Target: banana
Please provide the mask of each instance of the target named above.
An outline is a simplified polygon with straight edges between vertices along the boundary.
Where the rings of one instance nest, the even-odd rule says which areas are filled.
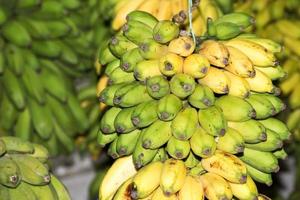
[[[232,192],[230,187],[227,181],[225,180],[220,176],[216,174],[208,172],[200,176],[199,178],[203,186],[204,193],[206,198],[209,199],[213,200],[222,199],[232,199]]]
[[[7,56],[7,63],[11,68],[15,75],[19,76],[23,74],[24,70],[24,57],[22,56],[23,52],[22,49],[18,48],[17,46],[8,44],[5,49],[4,54],[6,58]]]
[[[261,71],[257,69],[254,71],[256,72],[254,77],[252,78],[245,78],[245,79],[248,83],[250,87],[250,90],[255,92],[266,93],[264,92],[273,93],[277,94],[276,93],[278,92],[276,87],[272,84],[272,80],[265,74]]]
[[[109,78],[109,84],[113,84],[124,83],[128,82],[133,81],[135,80],[134,75],[131,71],[131,73],[124,72],[121,68],[117,68],[115,69],[110,73]]]
[[[230,54],[225,45],[219,42],[211,40],[207,40],[201,44],[200,48],[199,53],[204,56],[209,60],[210,64],[218,67],[225,68],[229,63],[229,58]]]
[[[112,54],[112,53],[108,47],[104,48],[99,50],[99,62],[101,65],[105,65],[111,62],[117,58]]]
[[[6,147],[5,143],[1,140],[0,141],[0,156],[4,155],[6,152]]]
[[[134,164],[137,169],[138,169],[146,165],[152,161],[156,155],[158,151],[158,149],[147,149],[143,147],[143,136],[145,132],[144,130],[143,130],[140,135],[137,143],[134,150],[133,155],[132,154]]]
[[[10,136],[3,136],[5,137],[1,137],[0,140],[5,146],[5,151],[10,154],[24,153],[31,154],[34,152],[34,148],[32,144],[27,141],[26,141],[22,139]]]
[[[160,179],[163,167],[163,163],[159,162],[153,162],[148,165],[140,169],[136,175],[134,177],[132,181],[134,183],[130,192],[132,198],[134,199],[138,199],[145,198],[151,194],[160,184]]]
[[[169,42],[174,39],[178,37],[179,33],[179,26],[174,23],[174,22],[167,20],[161,20],[163,21],[159,21],[155,26],[153,30],[153,38],[158,42],[164,44]]]
[[[160,180],[160,188],[161,186],[163,192],[166,196],[170,196],[174,194],[180,190],[183,186],[185,181],[187,171],[185,167],[184,162],[180,160],[170,159],[168,159],[163,165]]]
[[[112,38],[109,44],[109,48],[112,54],[116,57],[121,58],[122,55],[126,52],[137,47],[134,43],[129,40],[124,36],[120,35],[117,35]]]
[[[30,186],[25,183],[21,183],[18,187],[17,189],[13,188],[9,189],[9,199],[17,199],[28,200],[32,199],[33,200],[37,200],[37,197],[33,191]]]
[[[250,149],[245,147],[243,156],[240,157],[241,160],[247,164],[265,173],[277,172],[279,169],[277,158],[270,152],[265,152],[257,150]]]
[[[157,12],[158,12],[159,8],[158,5],[159,7],[159,1],[157,0],[148,0],[150,1],[145,1],[139,6],[138,10],[145,11],[143,12],[153,13],[155,16]]]
[[[34,148],[34,152],[31,154],[29,155],[39,160],[40,162],[45,163],[46,163],[49,158],[50,154],[49,156],[49,151],[43,146],[39,144],[32,144]]]
[[[102,131],[98,130],[97,136],[97,140],[98,144],[102,147],[104,147],[108,144],[115,140],[116,139],[118,135],[116,133],[104,134]]]
[[[119,112],[114,120],[114,126],[117,133],[127,133],[132,131],[136,129],[136,128],[132,122],[131,117],[132,114],[135,109],[135,107],[131,107],[129,108],[125,108],[123,109]]]
[[[190,76],[185,74],[175,74],[170,81],[170,88],[171,92],[180,98],[184,98],[192,94],[195,88],[196,83],[195,83],[194,79]]]
[[[166,161],[169,157],[164,147],[163,147],[161,148],[157,151],[157,152],[155,156],[151,162],[155,162],[158,161],[162,162]]]
[[[213,22],[216,24],[218,24],[226,22],[230,22],[235,24],[243,28],[246,28],[251,25],[255,23],[255,19],[249,15],[245,13],[239,12],[234,12],[227,14],[220,17],[216,20]]]
[[[41,200],[45,200],[58,199],[57,192],[56,194],[54,187],[53,189],[52,185],[48,185],[50,184],[46,185],[37,187],[32,186],[29,184],[27,184],[33,192],[35,194],[36,198],[37,199]]]
[[[177,159],[182,159],[186,158],[189,154],[190,150],[190,145],[189,141],[184,141],[177,139],[176,138],[172,136],[169,140],[167,144],[166,149],[169,155],[174,158]]]
[[[226,120],[239,122],[246,121],[252,118],[256,117],[256,112],[248,102],[241,98],[229,95],[228,95],[220,97],[216,100],[215,105],[219,107],[222,111]],[[232,105],[237,105],[233,107],[232,106]]]
[[[177,114],[182,108],[183,105],[182,104],[181,100],[176,96],[172,94],[170,94],[165,96],[158,101],[157,110],[157,114],[160,120],[167,121],[169,121],[175,118]]]
[[[207,75],[202,78],[198,79],[198,83],[207,86],[211,89],[212,89],[214,93],[221,94],[226,94],[229,92],[230,84],[231,86],[230,79],[226,76],[225,71],[214,67],[210,67],[207,73]]]
[[[129,191],[131,190],[132,186],[132,178],[130,178],[122,184],[118,189],[116,193],[112,199],[115,200],[127,200],[131,199],[131,198],[130,194],[131,195]]]
[[[154,192],[152,198],[150,199],[155,200],[177,200],[177,198],[176,194],[168,195],[170,196],[165,195],[161,187],[158,187]]]
[[[217,5],[215,1],[206,0],[199,2],[199,8],[200,12],[202,15],[205,21],[210,18],[210,19],[214,20],[218,19],[221,14],[221,12]]]
[[[213,105],[215,101],[215,97],[213,92],[208,86],[197,84],[193,93],[189,96],[188,101],[192,106],[198,108],[203,109],[208,107],[209,106]]]
[[[290,72],[291,74],[288,79],[285,80],[279,84],[280,88],[281,89],[283,94],[286,95],[287,95],[293,91],[294,87],[300,80],[300,73],[296,73],[296,72],[294,73]]]
[[[283,47],[278,43],[272,40],[263,38],[259,38],[253,37],[255,38],[245,38],[245,39],[260,45],[267,49],[269,51],[273,53],[280,53],[282,51]]]
[[[247,81],[246,81],[242,78],[232,73],[225,71],[224,70],[225,75],[229,78],[230,81],[229,92],[228,94],[230,95],[239,97],[244,98],[248,97],[250,93],[250,86],[249,86]]]
[[[272,116],[276,114],[275,108],[274,107],[269,100],[258,94],[253,94],[246,98],[246,100],[251,106],[255,111],[256,115],[255,118],[258,119],[265,119]]]
[[[151,97],[156,98],[154,99],[159,99],[165,96],[170,93],[170,88],[169,83],[163,76],[157,75],[159,76],[154,76],[147,79],[146,84],[147,91]]]
[[[159,60],[155,60],[155,59],[153,60],[145,60],[138,62],[135,68],[134,69],[134,75],[137,80],[145,82],[149,78],[156,76],[161,75],[161,73],[159,67]]]
[[[200,200],[204,199],[204,195],[203,186],[201,182],[195,178],[189,175],[187,176],[186,176],[184,184],[178,194],[178,198],[181,200]]]
[[[207,133],[213,136],[223,136],[225,133],[227,129],[227,122],[224,115],[219,107],[213,106],[211,106],[205,109],[202,109],[198,111],[198,119],[201,126]]]
[[[170,52],[160,58],[159,63],[159,68],[161,73],[166,76],[172,76],[179,73],[182,73],[183,65],[183,58],[177,54],[171,53]]]
[[[266,132],[266,128],[259,122],[255,120],[251,119],[243,122],[236,122],[228,121],[228,127],[229,127],[236,130],[237,131],[241,134],[243,138],[246,143],[257,143],[263,141],[265,141],[267,138]]]
[[[251,175],[251,178],[260,183],[266,184],[267,186],[271,186],[273,182],[272,179],[272,175],[270,173],[266,173],[262,172],[259,170],[247,164],[246,165],[247,171],[249,175],[250,177]]]
[[[284,159],[286,159],[288,155],[286,151],[282,148],[282,149],[277,150],[274,152],[273,153],[274,156],[278,159],[286,160]]]
[[[20,173],[22,177],[22,181],[34,185],[45,185],[49,183],[51,178],[50,177],[48,170],[48,168],[43,165],[40,161],[35,158],[30,156],[20,155],[12,155],[12,160],[14,160],[17,164],[18,168],[20,169]]]
[[[191,169],[192,168],[196,167],[199,163],[200,162],[196,157],[193,152],[190,151],[189,155],[188,156],[185,160],[185,165],[186,167]]]
[[[174,14],[172,9],[169,8],[172,7],[173,7],[173,2],[169,1],[160,1],[159,5],[159,9],[157,13],[154,14],[156,14],[156,18],[161,21],[162,20],[167,20],[171,19],[173,14]]]
[[[217,145],[215,141],[214,137],[205,132],[202,128],[198,127],[190,139],[190,144],[192,151],[194,154],[203,158],[206,158],[211,156],[214,155],[216,148]]]
[[[152,39],[147,39],[140,43],[139,47],[139,51],[141,55],[144,59],[158,59],[160,58],[167,53],[168,49],[168,46],[164,45],[161,44]]]
[[[4,186],[8,187],[12,187],[14,188],[18,186],[19,185],[22,178],[19,167],[18,167],[16,162],[9,157],[5,156],[0,158],[0,167],[1,171],[0,178],[0,183]]]
[[[9,188],[4,186],[0,185],[0,194],[3,199],[4,200],[9,200],[10,199],[9,192]]]
[[[146,40],[152,38],[152,30],[149,26],[142,22],[134,20],[128,20],[126,24],[123,25],[122,29],[124,36],[132,42],[138,45],[142,43]],[[140,30],[143,30],[143,34],[140,34]]]
[[[127,21],[134,20],[139,21],[144,23],[153,29],[158,22],[158,18],[157,20],[154,16],[147,12],[139,11],[139,10],[137,11],[133,11],[129,13],[126,17]]]
[[[172,135],[171,130],[171,122],[166,122],[158,120],[155,122],[146,129],[145,130],[142,136],[142,146],[147,149],[157,149],[168,142],[168,141]],[[152,136],[155,135],[155,137]]]
[[[246,183],[242,184],[231,183],[229,182],[230,187],[233,195],[238,198],[241,199],[256,199],[258,196],[258,191],[256,186],[255,183],[250,176],[247,176],[247,180]]]
[[[131,120],[134,125],[140,128],[149,126],[151,124],[158,119],[157,113],[156,110],[158,103],[157,101],[153,100],[152,100],[140,104],[136,106],[134,110],[131,115]]]
[[[275,109],[275,113],[277,114],[286,109],[286,106],[284,102],[279,98],[273,95],[269,94],[256,94],[262,96],[264,98],[265,98],[270,101],[273,106]]]
[[[210,64],[208,59],[207,58],[200,54],[192,54],[185,58],[185,59],[183,63],[183,73],[186,74],[187,74],[195,78],[201,78],[205,76],[207,74],[210,67]]]
[[[290,138],[291,134],[286,124],[285,124],[281,121],[275,118],[270,118],[262,120],[259,121],[262,125],[268,129],[273,131],[277,133],[279,136],[281,140],[288,140]]]
[[[107,200],[112,199],[118,188],[127,180],[131,177],[135,175],[137,172],[133,163],[133,161],[132,156],[129,156],[117,159],[107,172],[103,179],[103,180],[100,186],[99,193],[99,199],[103,199],[104,200],[109,199]]]
[[[17,112],[18,112],[14,105],[12,103],[8,98],[6,95],[2,95],[0,107],[1,110],[0,111],[2,114],[0,120],[1,128],[2,126],[4,130],[10,130],[14,125],[17,119]]]
[[[238,49],[230,46],[226,46],[230,56],[229,58],[229,62],[225,69],[230,72],[238,76],[245,78],[254,77],[255,75],[255,70],[253,65],[249,58],[241,51]]]
[[[141,56],[138,48],[135,48],[131,50],[122,55],[120,65],[121,69],[122,69],[127,72],[133,72],[134,68],[136,67],[137,63],[145,59]],[[108,67],[107,65],[106,70]]]
[[[172,134],[176,139],[183,140],[188,140],[193,135],[196,130],[198,122],[197,110],[193,108],[188,108],[190,107],[186,108],[185,108],[178,113],[176,117],[172,120],[171,128],[172,130]]]
[[[221,22],[223,23],[219,23],[215,24],[214,22],[215,30],[215,34],[209,36],[215,36],[217,39],[222,40],[226,40],[234,38],[243,32],[243,27],[242,27],[237,24],[229,22]]]
[[[295,26],[297,25],[295,24],[291,21],[289,21],[285,19],[282,19],[276,22],[276,26],[281,33],[290,37],[295,38],[299,38],[300,36],[300,31],[299,27]]]
[[[107,153],[111,158],[116,159],[120,157],[121,157],[121,154],[120,156],[117,150],[117,144],[119,137],[116,137],[110,144],[108,148]]]
[[[116,84],[108,86],[101,91],[99,95],[99,97],[98,97],[100,102],[104,103],[109,106],[113,106],[114,104],[113,100],[116,92],[117,90],[125,86],[127,86],[127,88],[131,85],[127,83],[119,83],[121,84]]]
[[[135,130],[128,133],[119,135],[119,138],[118,136],[116,147],[118,155],[122,156],[127,155],[131,155],[134,150],[136,144],[140,134],[140,132],[139,130]]]
[[[58,199],[65,200],[70,200],[71,198],[70,199],[69,193],[65,186],[52,174],[51,175],[51,185],[55,191],[55,192],[57,195]]]
[[[299,96],[300,87],[297,85],[292,92],[289,98],[289,103],[291,108],[294,109],[300,107],[299,99],[300,95]]]
[[[11,20],[10,23],[5,23],[2,28],[2,33],[5,39],[14,44],[21,47],[28,47],[31,43],[32,41],[30,36],[27,30],[20,22],[15,20]],[[17,33],[19,34],[14,34]]]
[[[122,109],[116,107],[112,107],[106,112],[105,113],[101,119],[100,123],[100,127],[101,131],[105,134],[107,134],[115,132],[114,121],[118,114]]]
[[[181,36],[171,41],[168,46],[168,51],[179,55],[183,57],[186,57],[190,55],[194,52],[195,48],[195,45],[192,39],[192,38],[185,36]]]
[[[246,167],[244,163],[237,157],[231,154],[217,150],[215,154],[213,156],[206,158],[201,159],[201,163],[204,169],[209,172],[214,173],[221,176],[227,180],[233,183],[245,183],[246,181],[247,176]]]
[[[216,138],[217,142],[217,149],[225,152],[233,154],[242,153],[244,149],[245,145],[244,140],[241,134],[237,131],[231,128],[228,128],[224,136]]]

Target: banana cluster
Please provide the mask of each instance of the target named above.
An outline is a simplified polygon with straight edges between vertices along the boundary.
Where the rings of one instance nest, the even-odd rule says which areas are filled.
[[[272,184],[271,173],[279,171],[278,159],[284,159],[287,155],[282,147],[283,141],[289,139],[290,133],[285,124],[272,117],[285,109],[285,105],[277,96],[281,91],[271,82],[279,78],[284,74],[267,73],[281,68],[274,54],[281,50],[281,46],[271,40],[259,38],[254,35],[244,34],[229,40],[213,40],[208,38],[201,41],[199,45],[194,43],[192,38],[179,28],[177,23],[167,20],[160,21],[148,13],[141,11],[133,11],[126,16],[127,21],[120,32],[113,37],[107,47],[100,51],[99,62],[105,66],[105,73],[108,86],[99,93],[99,101],[107,105],[107,110],[102,116],[97,140],[101,146],[108,146],[108,154],[114,159],[125,156],[132,155],[132,161],[135,169],[139,169],[153,162],[159,161],[164,162],[170,157],[182,161],[189,170],[195,167],[201,162],[206,171],[217,173],[219,167],[226,169],[232,178],[227,177],[230,182],[244,183],[248,176],[257,181],[268,185]],[[217,164],[231,155],[244,167],[239,173],[229,173],[235,169],[235,164]],[[231,14],[221,16],[219,19],[232,21]],[[226,179],[226,173],[219,173]]]
[[[83,1],[79,0],[66,0],[62,1],[54,0],[2,0],[0,7],[0,81],[0,130],[1,134],[10,134],[28,140],[45,143],[53,155],[64,151],[69,152],[74,149],[74,135],[87,130],[90,123],[86,114],[80,105],[75,86],[74,80],[86,76],[93,68],[96,52],[100,42],[106,37],[107,31],[102,22],[99,11],[100,2],[96,0]]]
[[[41,200],[45,199],[50,200],[69,200],[71,199],[68,192],[64,186],[54,175],[50,173],[47,163],[49,157],[49,153],[47,149],[39,144],[31,143],[16,137],[8,136],[0,137],[0,194],[1,200],[11,200],[15,199],[34,200]]]
[[[194,168],[186,168],[185,164],[182,160],[168,159],[164,162],[158,161],[153,162],[137,171],[133,165],[131,156],[121,158],[116,160],[105,176],[100,187],[99,199],[104,200],[112,199],[117,200],[133,199],[154,200],[194,200],[213,199],[233,199],[233,197],[239,199],[248,199],[269,200],[269,198],[258,193],[257,187],[251,177],[246,175],[246,166],[238,158],[233,155],[218,151],[215,155],[209,158],[202,159]]]

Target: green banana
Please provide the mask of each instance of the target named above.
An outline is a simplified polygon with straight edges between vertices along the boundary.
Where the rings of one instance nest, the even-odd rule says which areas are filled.
[[[21,178],[20,170],[15,161],[14,161],[9,157],[5,156],[0,158],[0,167],[1,171],[0,176],[0,183],[5,186],[9,187],[13,187],[13,188],[17,187],[20,183],[22,176]]]
[[[69,193],[66,187],[52,174],[50,174],[51,176],[51,185],[53,188],[55,192],[56,193],[59,200],[71,200],[70,195],[69,197]]]
[[[14,125],[17,119],[17,112],[18,112],[15,107],[12,103],[8,98],[6,95],[3,95],[1,99],[0,110],[1,114],[0,123],[4,130],[10,130]]]
[[[110,144],[108,148],[107,153],[111,158],[116,159],[120,157],[120,156],[117,151],[117,142],[119,138],[120,137],[116,137]]]
[[[215,97],[213,91],[208,87],[204,85],[197,84],[193,93],[189,96],[188,101],[191,105],[197,108],[202,109],[206,108],[209,106],[213,105],[215,101]]]
[[[108,144],[115,140],[118,137],[116,133],[105,134],[101,131],[99,129],[97,136],[97,140],[98,144],[102,147],[104,147]]]
[[[275,132],[269,129],[266,129],[267,139],[266,141],[261,142],[254,144],[245,144],[246,147],[251,149],[263,151],[273,151],[278,149],[282,147],[283,144],[278,134]]]
[[[152,100],[140,104],[136,106],[134,110],[131,115],[131,118],[132,122],[135,126],[140,128],[148,126],[158,119],[157,112],[157,108],[158,102],[154,100]]]
[[[138,46],[136,46],[136,45],[129,40],[124,36],[120,35],[117,35],[112,38],[109,44],[109,48],[112,54],[116,57],[121,58],[124,53]]]
[[[115,69],[110,73],[109,78],[109,84],[115,84],[133,81],[135,80],[134,76],[132,72],[130,73],[128,73],[124,71],[120,68],[119,67]]]
[[[147,39],[153,38],[152,37],[152,28],[140,21],[132,20],[128,20],[126,24],[122,26],[123,33],[126,38],[132,42],[138,45]],[[141,30],[143,30],[143,34],[140,33]]]
[[[118,113],[114,120],[114,126],[117,133],[127,133],[136,129],[136,128],[132,122],[131,118],[132,114],[135,109],[135,107],[131,107],[129,108],[125,108],[123,109],[119,112]]]
[[[5,48],[4,54],[5,52],[5,56],[7,59],[7,63],[11,68],[15,75],[16,74],[18,76],[22,75],[24,70],[24,60],[23,53],[22,49],[21,49],[14,45],[8,44]]]
[[[113,106],[114,104],[113,100],[115,95],[116,91],[126,85],[128,84],[126,83],[119,83],[121,84],[116,84],[109,86],[108,86],[104,89],[103,89],[99,95],[99,101],[104,103],[109,106]]]
[[[168,20],[162,20],[157,23],[153,29],[153,38],[158,42],[163,44],[167,43],[176,38],[179,34],[179,26],[173,22]]]
[[[272,179],[272,175],[269,173],[265,173],[247,164],[246,165],[247,171],[248,173],[255,181],[266,184],[266,185],[271,186],[273,182]]]
[[[173,136],[171,136],[171,137],[168,141],[166,148],[167,151],[170,156],[176,159],[182,159],[186,158],[189,154],[190,150],[190,145],[189,141],[185,141],[177,139]]]
[[[122,109],[116,107],[112,107],[104,113],[103,117],[101,119],[100,123],[100,127],[101,131],[105,134],[107,134],[115,132],[115,128],[114,124],[115,118],[116,118],[118,114]]]
[[[151,97],[156,98],[154,99],[159,99],[165,96],[170,93],[170,87],[168,81],[162,76],[154,76],[147,79],[146,84],[147,91]]]
[[[237,131],[231,128],[228,128],[224,136],[216,138],[217,142],[217,149],[219,150],[233,154],[241,153],[244,151],[245,143],[243,138],[241,134]]]
[[[157,113],[159,118],[164,121],[169,121],[175,118],[177,114],[181,109],[183,105],[182,104],[181,100],[176,96],[172,94],[170,94],[165,96],[158,101],[157,109]]]
[[[7,39],[10,42],[18,46],[23,47],[28,47],[31,43],[32,41],[30,36],[26,28],[19,22],[15,20],[11,20],[9,23],[5,23],[2,28],[2,34],[6,40]],[[17,34],[14,33],[19,33]]]
[[[131,50],[122,55],[120,65],[121,69],[122,69],[127,72],[133,72],[134,69],[138,62],[144,60],[142,56],[140,55],[139,50],[138,48],[135,48]],[[106,69],[108,67],[107,65]]]
[[[236,25],[241,27],[246,28],[251,25],[255,23],[255,19],[249,15],[245,13],[241,12],[234,12],[227,14],[220,17],[214,21],[214,24],[218,24],[226,22],[228,22],[236,24]]]
[[[9,198],[12,199],[29,200],[37,200],[37,197],[33,191],[30,186],[23,182],[16,188],[13,188],[9,189]]]
[[[274,156],[278,159],[286,160],[284,159],[286,159],[288,155],[286,151],[282,148],[282,149],[277,150],[274,152],[273,153]]]
[[[136,144],[140,134],[140,130],[135,130],[125,134],[120,134],[117,140],[116,148],[119,155],[121,156],[130,155],[134,151],[135,147]]]
[[[287,126],[281,121],[275,118],[270,118],[263,120],[259,120],[260,123],[268,129],[269,129],[277,133],[279,136],[281,140],[286,140],[290,139],[291,135],[291,134]]]
[[[133,11],[129,13],[126,17],[127,21],[136,20],[134,21],[139,21],[144,23],[153,29],[154,27],[158,22],[158,20],[152,15],[147,12],[139,11]]]
[[[33,154],[31,154],[29,155],[39,160],[40,162],[45,163],[48,161],[50,154],[49,156],[49,151],[43,146],[39,144],[32,144],[34,148],[34,150]]]
[[[146,40],[142,42],[139,46],[139,50],[141,55],[144,59],[158,59],[163,56],[163,55],[167,53],[168,49],[168,47],[159,43],[152,39],[146,39]]]
[[[159,149],[155,156],[151,162],[155,162],[158,161],[162,162],[166,161],[169,157],[167,152],[166,151],[164,147],[160,148]]]
[[[185,74],[175,74],[170,81],[170,89],[172,93],[180,98],[184,98],[192,94],[195,88],[196,83],[193,77],[190,76]]]
[[[18,153],[23,153],[32,154],[34,151],[34,147],[29,142],[19,138],[10,136],[3,136],[5,137],[1,137],[0,140],[4,143],[6,148],[6,152],[11,154]]]
[[[256,94],[253,94],[246,98],[246,100],[252,107],[255,110],[256,116],[255,118],[258,119],[264,119],[269,117],[275,115],[276,112],[274,107],[269,100],[261,96]]]
[[[36,54],[43,57],[54,58],[52,59],[57,58],[61,55],[62,51],[61,46],[60,46],[58,41],[56,40],[52,40],[38,41],[36,40],[32,42],[32,51]]]
[[[196,167],[199,163],[200,162],[193,153],[193,152],[190,151],[190,152],[188,156],[185,161],[185,165],[186,167],[191,169],[192,168]]]

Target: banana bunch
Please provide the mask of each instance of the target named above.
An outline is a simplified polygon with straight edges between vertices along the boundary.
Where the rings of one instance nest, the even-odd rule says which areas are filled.
[[[80,105],[80,101],[77,96],[77,80],[87,76],[94,67],[95,54],[99,45],[108,33],[100,17],[99,8],[100,0],[66,0],[62,1],[54,0],[2,0],[0,6],[0,107],[0,135],[8,134],[39,143],[44,143],[53,155],[63,152],[71,152],[74,148],[74,138],[77,133],[85,132],[91,125],[88,116]]]
[[[49,172],[49,167],[47,163],[49,157],[49,153],[47,149],[41,145],[28,142],[19,138],[10,136],[3,137],[0,137],[0,194],[1,200],[65,200],[69,200],[71,199],[67,190],[64,186],[54,175]]]
[[[213,199],[250,199],[269,200],[270,198],[258,193],[255,183],[251,177],[246,175],[246,166],[236,156],[219,151],[215,155],[209,158],[202,159],[194,168],[187,168],[182,160],[168,159],[163,162],[158,160],[153,162],[146,166],[136,171],[132,161],[132,155],[117,159],[108,171],[101,184],[99,194],[99,199],[104,200],[112,199],[115,200],[135,199],[160,200],[168,199],[181,200],[194,200]],[[229,178],[229,176],[239,176],[244,173],[242,180]],[[212,170],[208,165],[213,165],[220,170]]]
[[[100,51],[99,61],[104,67],[107,85],[99,94],[99,100],[107,106],[101,118],[97,141],[102,146],[108,146],[108,154],[115,159],[126,156],[132,155],[133,168],[127,167],[125,172],[116,173],[112,176],[130,178],[135,170],[157,161],[164,162],[169,158],[181,160],[189,170],[196,167],[200,162],[206,171],[217,174],[234,183],[246,183],[248,176],[257,181],[268,185],[272,184],[271,173],[279,171],[278,159],[284,159],[286,154],[283,148],[283,141],[289,139],[290,133],[284,123],[272,117],[285,109],[285,105],[277,96],[281,91],[271,82],[285,75],[281,71],[274,53],[281,51],[281,46],[271,40],[257,37],[255,35],[241,34],[236,37],[231,35],[226,39],[214,40],[204,35],[200,43],[195,44],[192,38],[183,31],[177,23],[166,20],[160,21],[148,13],[141,11],[133,11],[127,15],[126,22],[119,33],[115,35],[107,46]],[[236,24],[249,23],[249,16],[238,22],[233,20],[232,14],[227,14],[212,22],[224,20]],[[228,157],[233,157],[239,160],[241,170],[234,171],[238,167],[231,161],[220,163]],[[111,194],[99,199],[111,199],[113,195]],[[110,188],[111,184],[103,184]],[[208,199],[215,199],[209,195]],[[130,196],[134,199],[141,198]]]

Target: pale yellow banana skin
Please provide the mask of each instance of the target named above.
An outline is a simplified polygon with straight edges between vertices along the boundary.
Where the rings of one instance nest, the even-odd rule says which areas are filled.
[[[231,72],[224,71],[225,75],[229,78],[230,82],[229,93],[227,94],[231,95],[236,96],[243,98],[245,98],[249,96],[250,92],[250,87],[247,81],[244,79],[231,73]]]
[[[202,183],[196,178],[189,175],[185,178],[184,186],[183,184],[183,186],[179,192],[178,195],[178,199],[181,200],[203,200],[204,198],[204,193]]]
[[[250,87],[250,90],[256,92],[260,92],[265,93],[263,92],[272,93],[274,89],[274,86],[271,79],[266,75],[264,73],[257,69],[255,77],[251,78],[245,78],[245,79],[248,83]]]
[[[168,46],[168,51],[179,55],[183,57],[186,57],[192,54],[193,53],[195,49],[195,45],[192,39],[192,38],[185,36],[181,36],[171,41]]]
[[[171,53],[169,52],[159,60],[159,68],[161,73],[167,76],[172,76],[178,73],[181,73],[183,69],[183,62],[184,62],[182,57],[174,53]],[[170,67],[173,69],[168,69],[168,67]]]
[[[183,63],[183,72],[186,74],[190,75],[195,78],[200,78],[204,77],[207,73],[210,67],[210,64],[207,58],[199,54],[192,54],[185,59]]]
[[[171,194],[173,195],[166,196],[161,188],[162,187],[158,187],[154,192],[152,198],[150,199],[155,200],[176,200],[178,199],[176,195],[177,194]]]
[[[238,184],[229,182],[230,188],[231,186],[231,190],[233,194],[233,195],[239,199],[243,200],[254,199],[258,197],[258,191],[255,183],[250,176],[247,176],[247,180],[246,183],[242,184]]]
[[[129,178],[128,180],[123,183],[116,193],[113,198],[113,200],[131,200],[130,191],[131,193],[132,178]]]

